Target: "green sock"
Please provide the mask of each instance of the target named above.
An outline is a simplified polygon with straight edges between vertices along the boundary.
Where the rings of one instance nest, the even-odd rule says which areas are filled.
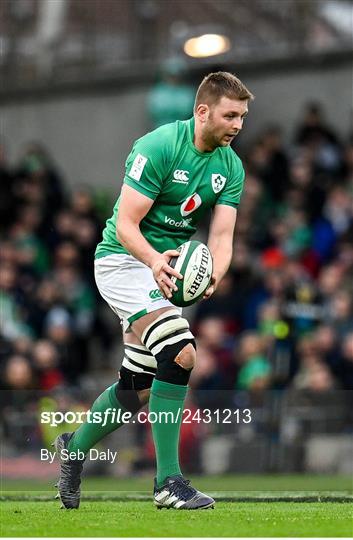
[[[117,383],[115,383],[108,388],[96,399],[91,408],[91,413],[97,412],[101,414],[103,420],[99,423],[87,422],[87,421],[80,426],[69,441],[68,450],[76,452],[79,450],[83,451],[85,455],[103,438],[108,434],[114,431],[122,425],[122,422],[112,422],[112,417],[111,415],[107,417],[106,422],[104,420],[104,413],[108,408],[116,410],[115,416],[120,408],[122,414],[127,410],[121,405],[116,396],[115,389]]]
[[[181,474],[178,451],[179,447],[179,438],[184,402],[187,390],[187,386],[177,385],[161,381],[155,379],[152,384],[149,405],[149,411],[156,414],[170,412],[169,417],[158,417],[158,421],[154,422],[154,414],[151,418],[153,438],[155,447],[157,464],[157,486],[162,485],[167,476]],[[176,423],[173,422],[177,419]]]

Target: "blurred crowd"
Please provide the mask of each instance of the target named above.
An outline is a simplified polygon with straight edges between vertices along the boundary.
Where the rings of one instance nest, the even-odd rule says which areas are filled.
[[[61,177],[46,150],[40,144],[29,144],[16,168],[10,168],[6,162],[5,147],[1,149],[1,210],[2,232],[0,246],[1,329],[0,356],[1,379],[6,388],[36,388],[47,391],[61,384],[79,385],[79,378],[90,368],[91,340],[97,335],[103,347],[107,347],[107,333],[97,317],[98,295],[94,284],[93,269],[94,251],[101,234],[103,224],[91,193],[85,188],[78,187],[73,193],[68,193]]]
[[[318,392],[334,389],[353,389],[353,137],[344,141],[326,124],[323,111],[319,104],[313,103],[307,106],[293,134],[293,140],[286,145],[278,126],[269,126],[248,149],[245,162],[247,172],[245,189],[238,213],[233,259],[228,273],[211,299],[198,305],[195,320],[195,330],[202,347],[194,382],[206,388],[210,385],[255,391],[268,388],[280,389],[287,387]]]
[[[219,406],[224,396],[240,390],[258,394],[267,389],[305,390],[318,393],[334,390],[353,390],[353,135],[347,141],[327,125],[321,105],[314,103],[304,109],[290,141],[285,141],[279,126],[269,126],[249,147],[243,158],[247,174],[245,188],[239,210],[231,267],[211,299],[198,304],[193,314],[192,326],[198,342],[198,363],[191,380],[195,404],[202,406]],[[0,240],[0,287],[1,301],[0,378],[3,398],[0,402],[2,408],[19,399],[20,391],[40,390],[48,392],[65,388],[79,388],[87,378],[96,381],[113,351],[116,340],[121,340],[118,320],[115,333],[105,325],[102,315],[103,303],[94,285],[93,268],[94,251],[106,218],[90,189],[80,186],[69,192],[59,170],[42,144],[28,144],[16,166],[8,164],[5,145],[0,146],[0,206],[2,230]],[[99,350],[99,359],[91,357]]]

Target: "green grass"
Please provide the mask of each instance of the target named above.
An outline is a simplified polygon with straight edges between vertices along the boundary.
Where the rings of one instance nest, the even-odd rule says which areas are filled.
[[[190,477],[200,490],[213,491],[231,491],[244,492],[257,491],[261,492],[278,491],[292,492],[297,491],[348,491],[353,492],[353,477],[340,475],[304,475],[296,474],[294,475],[235,475]],[[82,486],[83,491],[99,491],[110,492],[121,491],[125,492],[152,491],[152,474],[144,477],[121,478],[103,477],[94,478],[90,477],[84,478]],[[3,492],[17,491],[21,492],[32,491],[47,491],[51,489],[55,481],[17,480],[3,479],[1,488]]]
[[[83,502],[79,511],[64,511],[58,509],[58,504],[51,502],[15,502],[6,501],[1,504],[1,536],[13,537],[17,536],[24,537],[97,537],[101,536],[126,537],[136,536],[140,537],[254,537],[258,536],[299,537],[349,537],[353,535],[352,516],[352,505],[342,503],[217,503],[216,509],[194,512],[155,509],[151,502]]]
[[[353,509],[352,478],[347,476],[281,475],[229,475],[209,477],[205,476],[191,479],[197,488],[215,496],[217,501],[215,509],[197,512],[166,510],[158,511],[153,505],[151,495],[152,480],[150,476],[126,479],[114,478],[85,478],[83,484],[83,496],[79,512],[60,510],[60,503],[53,500],[55,492],[52,481],[38,481],[2,480],[0,511],[1,536],[18,537],[100,537],[184,537],[242,537],[271,536],[286,537],[353,536]]]

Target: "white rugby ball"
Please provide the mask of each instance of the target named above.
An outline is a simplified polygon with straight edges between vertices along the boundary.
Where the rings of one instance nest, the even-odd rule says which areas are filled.
[[[192,240],[184,243],[176,249],[180,252],[179,257],[173,257],[168,264],[174,268],[183,275],[182,281],[172,276],[172,280],[177,286],[179,291],[174,291],[170,301],[175,305],[179,307],[185,307],[193,304],[201,298],[210,284],[213,270],[213,265],[212,256],[207,246],[199,241]]]

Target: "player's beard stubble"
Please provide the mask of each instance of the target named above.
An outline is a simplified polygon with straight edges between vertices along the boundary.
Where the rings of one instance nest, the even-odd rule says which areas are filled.
[[[214,119],[213,115],[211,112],[208,119],[203,128],[201,136],[206,148],[210,152],[219,147],[223,147],[227,146],[231,143],[233,139],[239,132],[235,133],[232,137],[229,137],[226,128],[218,126]]]

